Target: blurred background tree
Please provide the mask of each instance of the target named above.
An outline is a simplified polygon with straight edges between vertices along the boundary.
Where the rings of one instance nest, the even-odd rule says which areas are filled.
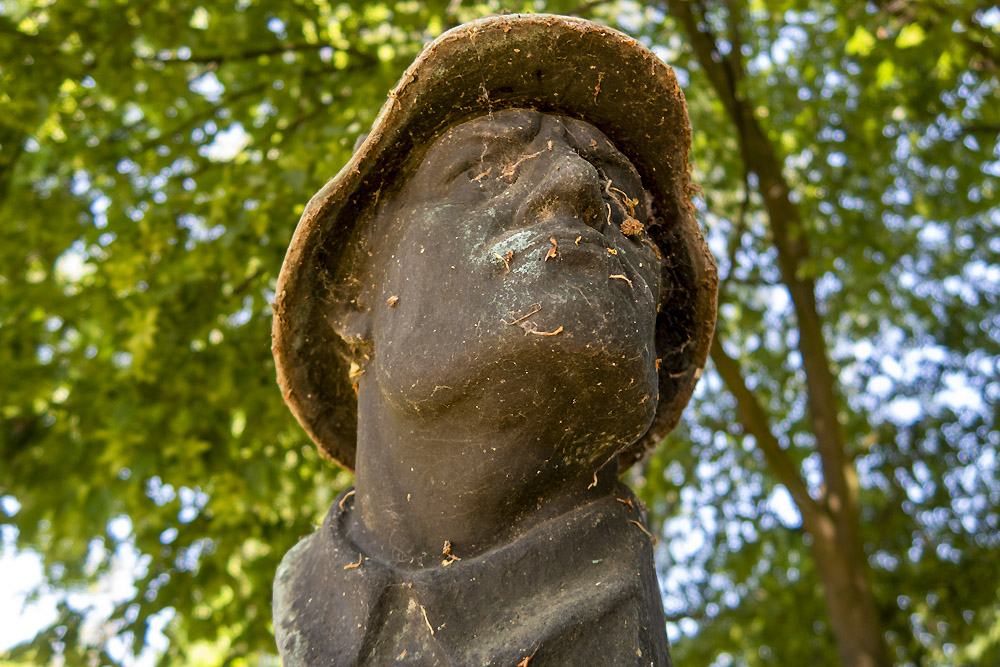
[[[270,301],[285,246],[307,199],[343,165],[399,76],[425,42],[451,26],[499,11],[543,11],[581,15],[630,32],[678,70],[694,127],[693,172],[704,193],[696,199],[722,278],[718,332],[710,364],[683,425],[631,476],[662,538],[657,555],[675,660],[690,665],[839,664],[858,666],[1000,663],[1000,481],[997,470],[1000,376],[1000,102],[997,64],[1000,10],[969,2],[896,0],[838,5],[811,1],[601,2],[329,2],[322,0],[140,1],[0,0],[0,518],[5,558],[37,552],[45,567],[37,592],[58,604],[52,624],[6,654],[11,664],[132,664],[148,642],[142,661],[172,665],[276,664],[270,626],[270,586],[280,555],[315,527],[350,475],[322,462],[280,400],[269,349]],[[95,607],[80,595],[126,582]]]

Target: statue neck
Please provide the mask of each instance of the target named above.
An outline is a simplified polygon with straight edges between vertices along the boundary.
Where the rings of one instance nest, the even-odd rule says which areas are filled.
[[[565,427],[561,422],[553,428],[526,420],[510,429],[472,431],[468,420],[442,412],[427,419],[412,419],[380,404],[378,412],[365,414],[380,398],[375,391],[362,389],[359,396],[359,428],[356,469],[356,538],[363,547],[391,562],[418,567],[440,564],[446,540],[457,557],[472,556],[504,544],[535,523],[556,516],[611,493],[617,484],[617,459],[589,461],[581,452],[587,445],[565,438]]]

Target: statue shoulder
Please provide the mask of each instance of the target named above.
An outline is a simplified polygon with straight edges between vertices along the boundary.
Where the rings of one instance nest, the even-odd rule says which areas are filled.
[[[286,667],[325,665],[336,667],[355,664],[364,641],[364,634],[371,607],[384,585],[385,572],[365,556],[343,533],[339,504],[335,502],[323,524],[315,533],[301,539],[284,557],[278,569],[273,591],[273,615],[275,636]],[[338,628],[338,632],[331,634],[328,628]]]

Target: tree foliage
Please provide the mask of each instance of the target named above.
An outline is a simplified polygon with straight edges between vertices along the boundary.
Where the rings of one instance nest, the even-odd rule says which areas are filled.
[[[686,433],[675,436],[674,452],[690,437],[697,455],[665,461],[669,479],[648,475],[650,500],[674,491],[709,537],[690,561],[709,574],[688,592],[681,613],[704,609],[700,637],[714,636],[715,642],[678,643],[705,661],[725,649],[743,663],[834,662],[831,635],[862,635],[863,628],[839,634],[831,600],[843,591],[822,571],[856,559],[852,576],[867,576],[892,659],[905,664],[979,663],[996,654],[997,587],[980,583],[998,546],[996,461],[997,321],[997,117],[996,19],[957,3],[867,3],[846,10],[817,3],[748,4],[732,3],[672,3],[669,16],[687,41],[673,55],[692,77],[686,89],[696,131],[695,164],[704,192],[705,214],[723,275],[714,363]],[[773,514],[776,483],[791,494],[802,519],[788,522]],[[803,604],[821,583],[830,614]],[[773,635],[791,611],[795,641]],[[768,647],[750,657],[746,645]],[[863,548],[851,548],[854,531]]]
[[[164,664],[251,663],[273,654],[269,590],[278,558],[317,523],[350,476],[322,462],[280,400],[268,343],[274,281],[295,222],[309,196],[339,169],[401,73],[426,41],[452,25],[501,9],[577,13],[631,32],[677,68],[688,100],[694,133],[693,171],[704,192],[696,201],[721,269],[720,318],[712,360],[685,422],[633,478],[663,535],[658,560],[678,664],[850,663],[838,622],[834,569],[857,575],[873,601],[876,637],[896,664],[984,664],[1000,652],[1000,593],[994,568],[1000,547],[997,473],[1000,325],[1000,165],[997,54],[1000,12],[961,2],[867,2],[844,8],[809,0],[651,3],[333,3],[320,0],[5,2],[0,4],[0,348],[0,490],[20,547],[42,553],[50,585],[72,591],[106,577],[127,543],[143,555],[135,596],[121,603],[96,637],[71,603],[53,627],[9,654],[14,661],[44,663],[58,653],[70,664],[109,661],[107,637],[132,637],[138,651],[151,616],[172,607]]]

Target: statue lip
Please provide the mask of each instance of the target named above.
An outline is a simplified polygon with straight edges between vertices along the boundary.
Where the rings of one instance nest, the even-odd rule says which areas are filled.
[[[550,259],[558,260],[564,257],[605,259],[594,265],[607,266],[607,260],[612,260],[616,266],[621,264],[607,249],[615,249],[611,241],[601,232],[579,220],[557,217],[524,227],[511,230],[503,234],[493,242],[488,251],[490,257],[505,257],[509,251],[514,253],[510,260],[512,266],[520,261],[533,259],[544,262],[549,249],[556,247],[555,255]],[[556,243],[552,245],[552,238]]]

